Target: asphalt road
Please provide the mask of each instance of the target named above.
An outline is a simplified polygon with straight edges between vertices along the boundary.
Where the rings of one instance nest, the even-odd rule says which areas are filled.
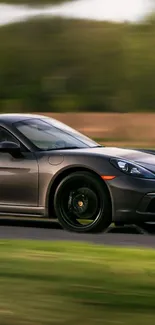
[[[98,234],[78,234],[67,232],[62,229],[59,224],[55,222],[50,222],[41,220],[34,220],[14,219],[0,218],[0,240],[5,239],[23,239],[42,240],[59,241],[63,240],[70,241],[91,242],[91,243],[107,245],[124,246],[148,247],[153,248],[155,247],[155,225],[150,226],[144,230],[135,226],[122,228],[109,228],[108,233]]]

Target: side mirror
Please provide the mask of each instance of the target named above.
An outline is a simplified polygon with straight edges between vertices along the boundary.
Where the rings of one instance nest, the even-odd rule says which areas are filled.
[[[4,142],[0,142],[0,154],[1,152],[4,153],[9,153],[13,155],[16,154],[20,154],[21,150],[20,145],[14,142],[8,141],[2,141]]]

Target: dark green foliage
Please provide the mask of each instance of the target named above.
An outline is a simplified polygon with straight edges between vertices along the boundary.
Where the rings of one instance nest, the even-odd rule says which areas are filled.
[[[32,5],[30,6],[35,5],[35,6],[38,5],[43,5],[43,6],[47,4],[49,5],[49,4],[53,5],[54,3],[54,5],[59,4],[65,2],[65,0],[7,0],[6,2],[7,4],[16,5]],[[5,2],[4,0],[0,0],[0,3],[4,4]],[[73,0],[68,0],[71,1],[75,1]]]
[[[36,20],[0,28],[0,111],[106,111],[116,112],[155,110],[155,93],[154,89],[155,79],[155,23],[153,17],[139,24],[119,24],[102,22],[80,21],[57,19],[36,19]]]

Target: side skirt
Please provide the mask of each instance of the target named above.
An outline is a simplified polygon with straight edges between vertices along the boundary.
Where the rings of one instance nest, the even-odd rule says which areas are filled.
[[[8,216],[31,217],[46,217],[46,212],[47,212],[44,207],[38,207],[20,206],[16,206],[0,205],[0,216]]]

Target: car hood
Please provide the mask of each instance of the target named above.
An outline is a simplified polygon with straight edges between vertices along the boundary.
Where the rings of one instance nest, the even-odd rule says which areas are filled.
[[[94,147],[96,148],[79,149],[71,150],[72,154],[80,154],[88,156],[104,156],[111,158],[120,158],[135,162],[136,163],[140,164],[141,166],[145,167],[154,172],[155,172],[155,151],[143,150],[145,151],[138,149],[130,149],[114,147]]]
[[[145,167],[154,172],[155,172],[155,150],[154,152],[152,151],[140,149],[129,149],[113,147],[105,147],[101,148],[96,148],[96,150],[95,151],[104,155],[114,158],[120,158],[135,162],[136,163],[140,164],[141,166]]]
[[[80,155],[90,157],[94,156],[98,157],[102,157],[116,158],[125,159],[139,164],[144,167],[145,167],[154,172],[155,172],[155,151],[143,150],[145,151],[138,149],[130,149],[114,147],[92,147],[94,148],[74,149],[56,151],[58,155],[66,156],[71,155],[78,156]],[[50,153],[51,152],[48,152],[47,153],[49,157]],[[52,154],[52,159],[53,161],[53,156]],[[51,153],[53,154],[53,150]]]

